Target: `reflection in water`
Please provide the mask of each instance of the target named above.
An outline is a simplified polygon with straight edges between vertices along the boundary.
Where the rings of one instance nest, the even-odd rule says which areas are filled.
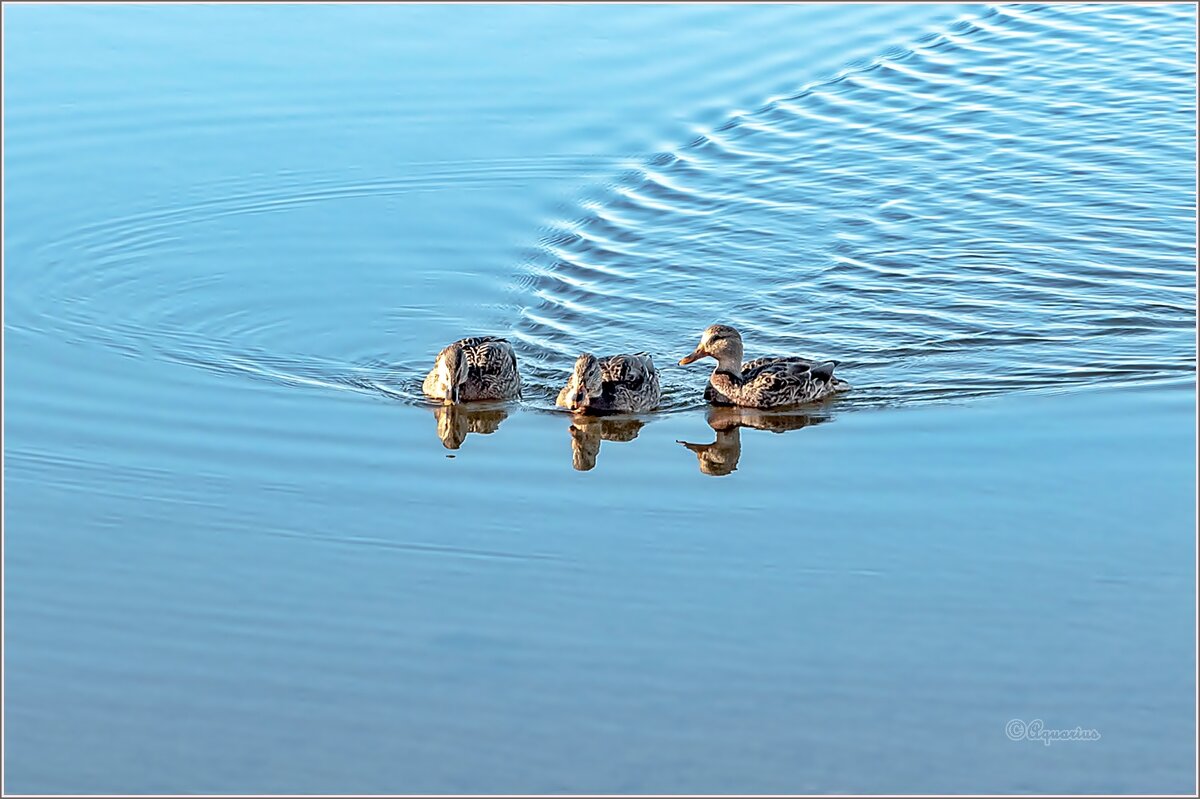
[[[716,433],[716,439],[708,444],[699,444],[682,441],[677,441],[696,454],[701,472],[708,475],[721,476],[727,475],[736,470],[741,454],[740,429],[746,427],[778,433],[798,429],[828,421],[831,417],[826,414],[812,411],[800,412],[776,412],[737,407],[716,406],[709,409],[706,419]]]
[[[718,476],[728,475],[736,469],[741,452],[740,428],[735,427],[727,430],[718,430],[715,441],[709,444],[698,444],[682,441],[678,442],[697,454],[701,473]]]
[[[573,467],[579,471],[588,471],[595,467],[602,440],[627,442],[634,440],[645,423],[641,420],[597,417],[576,415],[570,427]]]
[[[780,433],[828,421],[831,417],[824,411],[772,411],[726,406],[711,406],[706,413],[706,420],[716,433],[716,439],[707,445],[678,441],[696,454],[703,474],[726,475],[736,470],[741,452],[740,430],[745,427]],[[602,441],[628,442],[637,438],[646,421],[638,418],[574,415],[569,428],[571,439],[573,469],[586,472],[595,468]],[[490,434],[496,432],[509,414],[509,405],[501,403],[469,403],[430,406],[437,422],[437,435],[447,449],[458,450],[470,433]]]
[[[504,404],[487,403],[464,404],[431,406],[437,422],[437,433],[445,448],[455,450],[462,445],[469,433],[489,434],[495,432],[508,415],[508,409]]]

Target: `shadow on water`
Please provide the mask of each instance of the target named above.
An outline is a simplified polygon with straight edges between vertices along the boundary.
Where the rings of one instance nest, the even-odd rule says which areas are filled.
[[[462,446],[470,433],[491,434],[497,431],[500,425],[509,416],[509,408],[503,403],[482,403],[470,405],[442,405],[430,406],[436,421],[437,435],[446,449],[457,450]]]
[[[696,454],[701,472],[706,475],[727,476],[738,468],[741,455],[741,428],[746,427],[778,433],[797,430],[833,420],[827,411],[806,410],[802,411],[766,411],[754,409],[733,407],[711,407],[706,415],[706,420],[716,434],[715,440],[707,445],[679,440],[677,442]]]

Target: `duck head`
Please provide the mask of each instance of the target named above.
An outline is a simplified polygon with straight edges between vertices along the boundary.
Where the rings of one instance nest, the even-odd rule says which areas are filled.
[[[718,369],[740,374],[743,354],[743,345],[741,337],[737,330],[727,325],[716,324],[707,328],[703,333],[699,344],[694,351],[680,360],[679,365],[687,365],[705,357],[711,357],[718,361]]]
[[[467,382],[468,374],[468,363],[461,347],[453,346],[442,351],[439,355],[437,365],[439,382],[444,389],[443,402],[447,404],[454,404],[459,403],[461,388]]]
[[[599,360],[590,353],[583,353],[577,359],[566,385],[559,395],[557,403],[560,407],[581,410],[587,408],[591,401],[600,397],[603,389],[602,373]]]

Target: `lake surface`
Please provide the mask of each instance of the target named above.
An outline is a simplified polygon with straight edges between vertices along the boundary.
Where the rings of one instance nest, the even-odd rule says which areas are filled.
[[[807,792],[1192,792],[1195,788],[1195,9],[1179,6],[6,6],[4,10],[5,791],[22,793]],[[706,410],[699,399],[707,370],[673,365],[714,320],[740,327],[749,353],[834,357],[855,391],[829,404],[784,414]],[[665,409],[642,417],[576,421],[550,408],[575,354],[646,349],[661,366]],[[450,410],[421,403],[419,381],[442,345],[477,332],[510,337],[527,385],[521,403]],[[1097,740],[1010,740],[1011,720],[1097,731]]]

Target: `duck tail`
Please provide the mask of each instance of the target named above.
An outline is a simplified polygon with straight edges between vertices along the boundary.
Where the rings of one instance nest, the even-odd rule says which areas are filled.
[[[813,377],[824,382],[832,381],[834,370],[840,362],[833,360],[829,360],[812,366],[810,372]]]

